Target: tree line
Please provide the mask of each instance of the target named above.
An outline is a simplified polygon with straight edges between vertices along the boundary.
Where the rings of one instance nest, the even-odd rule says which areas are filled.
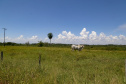
[[[28,46],[26,47],[30,46],[41,47],[71,47],[71,44],[65,44],[55,43],[51,43],[51,44],[47,42],[38,41],[38,43],[29,43],[29,41],[25,43],[19,43],[9,42],[5,42],[6,47],[7,46]],[[4,46],[4,43],[1,43],[0,41],[0,46]]]
[[[12,45],[10,46],[19,45],[17,46],[22,45],[27,45],[25,46],[34,45],[39,45],[37,46],[41,47],[45,44],[48,45],[48,43],[43,43],[42,41],[38,41],[40,42],[36,44],[37,43],[33,44],[30,44],[29,41],[24,44],[11,42],[5,42],[5,38],[4,37],[4,42],[2,44],[0,41],[0,45],[5,45],[3,46],[8,45]],[[50,45],[51,43],[51,39],[53,38],[53,34],[52,33],[48,33],[47,35],[50,40]]]
[[[38,41],[40,42],[36,43],[31,43],[31,44],[28,42],[24,43],[20,43],[8,42],[5,43],[6,46],[24,46],[29,47],[27,46],[40,47],[56,47],[67,48],[71,48],[71,45],[73,44],[67,44],[55,43],[51,43],[51,44],[47,42]],[[84,49],[89,50],[108,50],[109,51],[118,50],[122,51],[120,50],[126,51],[126,45],[115,45],[111,44],[110,46],[110,44],[106,45],[92,45],[82,44],[84,45]],[[0,46],[5,46],[3,45],[5,44],[0,42]]]

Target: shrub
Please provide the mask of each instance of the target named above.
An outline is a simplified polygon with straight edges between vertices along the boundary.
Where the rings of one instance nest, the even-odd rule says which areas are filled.
[[[50,46],[49,45],[49,43],[45,42],[44,45],[46,47]]]
[[[29,46],[30,45],[29,41],[24,44],[27,46]]]
[[[43,42],[42,41],[38,41],[40,42],[36,45],[39,47],[42,47],[43,46]]]

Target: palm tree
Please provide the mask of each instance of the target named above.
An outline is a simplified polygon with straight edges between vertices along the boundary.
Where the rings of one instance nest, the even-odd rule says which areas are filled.
[[[48,33],[48,37],[50,40],[50,44],[51,42],[51,38],[52,40],[53,34],[52,33]]]

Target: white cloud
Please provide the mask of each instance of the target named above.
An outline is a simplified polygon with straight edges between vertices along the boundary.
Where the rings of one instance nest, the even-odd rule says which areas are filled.
[[[113,40],[118,40],[118,37],[116,36],[111,36]]]
[[[37,34],[36,36],[33,36],[29,39],[34,40],[38,38]]]
[[[43,39],[39,39],[37,35],[33,36],[29,38],[24,38],[24,36],[22,35],[18,36],[20,37],[15,38],[11,38],[7,36],[6,39],[5,37],[6,42],[11,42],[20,43],[24,43],[29,41],[31,43],[36,43],[41,40]],[[0,39],[1,40],[3,40],[3,38]]]
[[[62,32],[63,35],[67,35],[67,32],[65,31]]]
[[[104,40],[109,38],[106,38],[106,36],[102,31],[99,36],[99,40]]]
[[[124,25],[119,26],[119,28],[125,28],[126,30],[126,24],[122,24]]]
[[[53,39],[53,41],[51,42],[57,43],[61,43],[76,44],[126,44],[126,41],[125,43],[126,39],[126,36],[122,35],[116,36],[111,35],[107,36],[102,32],[98,35],[97,34],[95,31],[92,31],[89,35],[89,31],[86,31],[86,28],[83,28],[82,31],[81,31],[79,36],[77,36],[70,32],[64,31],[60,34],[59,33],[58,38]]]
[[[84,29],[80,32],[80,34],[82,38],[83,39],[87,39],[89,32],[90,31],[86,31],[86,28],[82,28]]]
[[[21,35],[16,39],[22,39],[23,37],[23,35]]]
[[[123,35],[121,35],[119,36],[120,40],[126,40],[126,37]]]
[[[93,32],[89,35],[89,39],[92,40],[96,40],[97,39],[97,35],[95,31],[91,31]]]
[[[123,24],[119,26],[118,27],[115,31],[126,31],[126,24]]]
[[[59,34],[58,37],[58,39],[65,39],[66,37],[61,34]]]
[[[75,37],[74,33],[73,35],[69,30],[69,32],[63,31],[61,35],[60,33],[58,36],[58,39],[74,39]]]
[[[92,30],[90,34],[89,31],[85,30],[87,29],[85,28],[84,27],[78,36],[73,33],[69,31],[70,32],[65,31],[61,31],[63,32],[61,33],[56,37],[53,37],[51,42],[54,43],[58,43],[73,44],[125,44],[126,46],[126,36],[122,35],[117,36],[109,35],[110,36],[105,35],[102,31],[100,34],[97,34],[97,32],[93,31]],[[39,36],[35,35],[27,38],[22,35],[20,35],[20,36],[16,38],[12,38],[7,36],[5,39],[6,39],[6,42],[13,42],[20,43],[24,43],[29,41],[31,43],[37,43],[38,41],[49,42],[49,40],[50,39],[46,38],[43,40],[37,37]],[[0,38],[1,41],[5,40],[3,39],[5,38]]]

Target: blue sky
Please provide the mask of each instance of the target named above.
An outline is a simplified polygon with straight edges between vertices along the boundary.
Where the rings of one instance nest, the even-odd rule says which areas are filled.
[[[19,42],[24,43],[28,41],[33,42],[37,42],[41,40],[45,42],[50,42],[47,38],[47,33],[52,32],[54,36],[52,40],[53,43],[72,43],[77,44],[81,43],[88,44],[88,43],[93,44],[93,43],[98,44],[96,43],[103,44],[107,44],[111,43],[116,44],[125,44],[126,38],[126,0],[0,0],[0,42],[3,42],[3,31],[2,27],[7,29],[6,34],[6,41]],[[81,32],[82,32],[83,30],[83,36]],[[104,34],[104,37],[101,36]],[[87,36],[86,38],[84,37]]]

